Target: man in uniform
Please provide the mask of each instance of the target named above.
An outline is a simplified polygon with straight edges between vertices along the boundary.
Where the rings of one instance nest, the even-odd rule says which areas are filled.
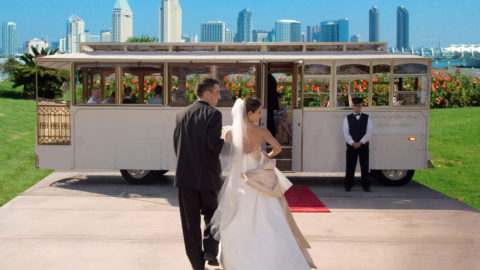
[[[345,116],[343,124],[343,131],[347,147],[346,150],[346,162],[345,187],[345,191],[349,193],[354,183],[354,176],[357,160],[359,157],[361,172],[361,181],[362,187],[365,192],[370,192],[369,171],[369,142],[372,132],[372,124],[371,119],[368,115],[361,112],[364,100],[361,98],[356,97],[352,99],[354,113]]]

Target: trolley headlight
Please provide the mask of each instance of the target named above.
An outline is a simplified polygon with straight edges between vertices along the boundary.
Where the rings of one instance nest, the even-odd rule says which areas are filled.
[[[409,137],[408,140],[414,142],[412,141],[416,141],[416,137]]]

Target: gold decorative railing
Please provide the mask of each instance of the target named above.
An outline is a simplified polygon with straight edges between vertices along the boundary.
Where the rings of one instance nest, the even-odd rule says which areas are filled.
[[[70,101],[59,101],[43,99],[39,99],[37,105],[37,145],[70,145],[71,141],[71,130],[70,105]]]

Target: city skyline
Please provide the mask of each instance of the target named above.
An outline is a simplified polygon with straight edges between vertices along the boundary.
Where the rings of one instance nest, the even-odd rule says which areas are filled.
[[[338,18],[350,18],[350,33],[359,34],[364,37],[368,37],[368,11],[373,6],[377,6],[381,13],[380,41],[388,42],[390,47],[396,47],[396,10],[398,6],[403,5],[410,11],[410,25],[416,27],[410,31],[410,46],[416,47],[420,45],[437,47],[440,42],[444,46],[454,43],[479,43],[480,30],[468,26],[475,25],[475,13],[476,7],[480,8],[479,1],[465,1],[459,2],[448,0],[437,0],[434,5],[415,1],[361,1],[361,2],[342,0],[326,4],[320,1],[301,1],[302,5],[289,6],[287,1],[264,1],[260,3],[253,1],[245,1],[232,3],[225,7],[225,2],[214,0],[202,4],[189,0],[180,0],[183,12],[183,35],[199,35],[201,22],[212,20],[220,20],[225,22],[227,27],[235,31],[238,11],[249,7],[255,18],[253,30],[260,30],[271,31],[275,26],[275,21],[282,19],[291,19],[301,21],[302,27],[301,32],[306,32],[306,25],[319,25],[320,21]],[[99,34],[101,30],[110,29],[112,20],[111,12],[114,1],[103,1],[99,3],[90,0],[86,0],[81,3],[72,3],[56,0],[51,0],[52,4],[47,7],[39,6],[32,10],[33,0],[26,0],[18,2],[11,0],[6,1],[0,15],[4,20],[0,22],[14,21],[17,25],[19,48],[25,41],[46,36],[52,41],[58,41],[65,33],[65,19],[71,15],[76,14],[85,21],[85,29],[94,34]],[[142,14],[134,17],[134,36],[145,34],[158,37],[158,11],[159,1],[130,1],[131,8],[135,14]],[[462,20],[449,19],[441,20],[446,16],[462,18]],[[315,7],[326,6],[319,12],[313,12]],[[43,16],[47,12],[56,16]]]

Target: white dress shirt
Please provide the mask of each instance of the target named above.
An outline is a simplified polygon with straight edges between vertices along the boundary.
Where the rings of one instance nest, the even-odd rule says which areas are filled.
[[[346,115],[344,119],[343,126],[343,131],[346,143],[352,146],[354,142],[349,132],[349,128],[347,116]],[[361,138],[360,142],[363,144],[367,143],[371,138],[372,130],[372,123],[371,118],[372,117],[368,116],[368,120],[366,134]],[[358,121],[360,118],[360,114],[356,115],[355,116]]]
[[[98,104],[100,103],[99,100],[97,100],[93,95],[87,102],[87,104]]]

